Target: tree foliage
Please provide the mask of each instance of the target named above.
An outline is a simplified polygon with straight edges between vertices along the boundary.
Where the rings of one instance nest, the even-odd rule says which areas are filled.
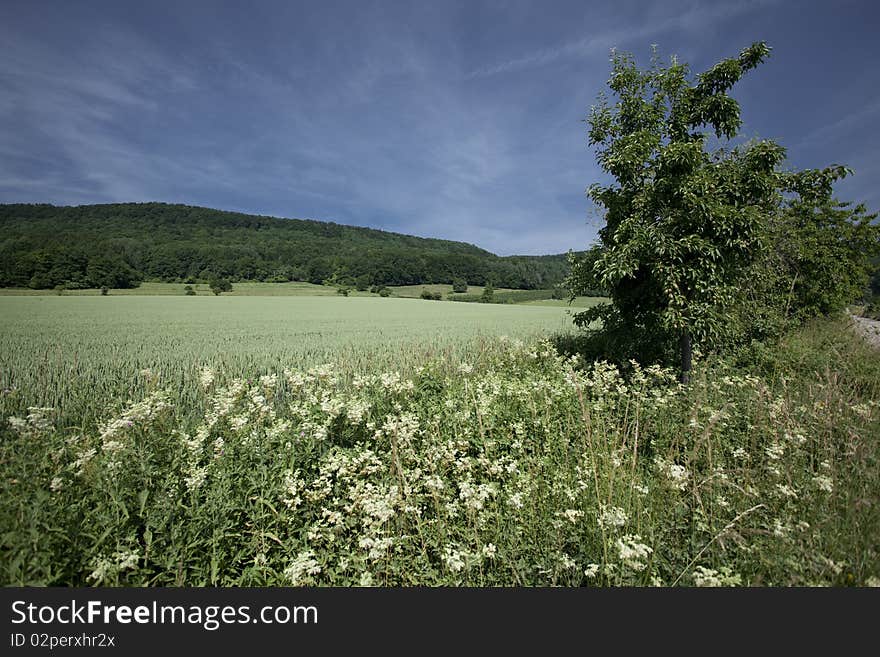
[[[188,206],[145,203],[58,207],[50,205],[0,205],[0,287],[51,288],[61,283],[70,287],[132,287],[142,280],[194,283],[207,281],[211,275],[237,280],[334,282],[352,287],[449,283],[458,277],[479,286],[491,278],[504,287],[539,290],[559,283],[569,272],[565,255],[500,257],[467,243],[423,238],[326,222],[255,216]]]
[[[569,285],[575,295],[590,287],[602,287],[611,301],[579,314],[575,320],[584,327],[599,319],[601,328],[593,332],[603,349],[623,359],[632,357],[648,362],[678,360],[686,380],[694,343],[709,349],[730,342],[738,324],[731,319],[743,313],[743,285],[756,270],[771,265],[766,252],[778,247],[780,232],[797,228],[795,240],[810,234],[810,245],[788,242],[789,252],[778,254],[778,275],[785,278],[792,267],[801,272],[801,281],[794,284],[800,302],[823,312],[838,306],[864,276],[856,272],[827,299],[818,290],[855,259],[844,255],[839,267],[832,267],[829,261],[851,252],[853,238],[857,243],[870,232],[862,221],[848,239],[836,231],[853,217],[830,200],[832,183],[850,171],[839,166],[800,172],[782,172],[785,150],[772,140],[756,140],[731,146],[741,127],[740,106],[729,94],[736,82],[767,58],[770,48],[760,41],[693,78],[687,66],[674,59],[662,65],[655,51],[650,68],[640,71],[630,54],[614,53],[609,83],[614,102],[602,95],[589,116],[589,143],[596,148],[599,165],[614,179],[610,185],[592,184],[589,197],[604,210],[606,225],[599,231],[600,245],[575,259]],[[762,308],[773,301],[767,294],[752,302]],[[722,146],[708,148],[713,136]]]
[[[209,287],[214,294],[218,296],[224,292],[230,292],[233,288],[231,281],[224,277],[214,277],[209,282]]]

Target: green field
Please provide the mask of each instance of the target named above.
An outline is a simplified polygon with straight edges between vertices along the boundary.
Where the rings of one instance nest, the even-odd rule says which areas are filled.
[[[304,282],[273,283],[248,281],[233,283],[233,290],[221,296],[338,296],[338,288],[334,286],[320,285]],[[516,303],[562,307],[568,306],[570,302],[551,299],[552,290],[516,290],[496,287],[495,293],[498,298],[510,303]],[[143,282],[138,288],[110,290],[108,296],[186,296],[184,283]],[[34,290],[27,288],[0,288],[0,297],[9,296],[101,296],[101,289],[56,290]],[[424,290],[440,294],[445,298],[453,296],[451,284],[428,284],[422,285],[388,287],[392,296],[402,298],[419,298]],[[197,296],[214,296],[207,283],[196,283],[191,285]],[[577,297],[571,307],[588,307],[596,302],[595,297]],[[348,296],[379,298],[377,293],[361,292],[351,287]],[[480,296],[485,288],[481,286],[468,286],[467,296]],[[534,300],[536,294],[546,295],[546,299]]]
[[[337,294],[336,288],[304,282],[273,283],[259,282],[236,282],[231,292],[224,293],[224,296],[331,296]],[[135,288],[110,290],[108,296],[185,296],[185,283],[144,282]],[[59,291],[53,290],[34,290],[27,288],[0,288],[0,296],[100,296],[101,289],[76,289]],[[198,296],[214,296],[207,283],[193,283],[192,287]],[[369,295],[369,293],[359,293],[353,290],[350,294]]]
[[[203,365],[212,365],[229,376],[248,376],[293,367],[308,367],[327,362],[342,364],[346,373],[376,368],[409,369],[438,354],[467,355],[498,336],[523,337],[569,329],[572,321],[564,308],[430,302],[413,299],[324,296],[157,297],[112,295],[107,297],[41,296],[0,298],[0,388],[10,391],[0,399],[5,416],[31,406],[52,406],[65,418],[80,422],[99,416],[110,402],[121,401],[144,390],[139,370],[150,369],[181,391]]]

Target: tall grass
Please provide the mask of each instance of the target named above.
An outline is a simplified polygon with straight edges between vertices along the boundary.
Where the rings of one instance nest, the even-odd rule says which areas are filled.
[[[185,373],[182,384],[147,372],[142,393],[128,404],[110,403],[96,427],[57,422],[53,410],[34,408],[9,422],[2,444],[2,574],[7,584],[206,585],[859,585],[880,583],[880,464],[878,460],[880,359],[839,323],[817,323],[743,370],[722,362],[700,364],[690,388],[678,386],[671,371],[637,367],[627,380],[605,363],[586,364],[557,356],[547,342],[484,338],[463,351],[436,351],[412,369],[357,365],[300,367],[243,379],[215,366]]]

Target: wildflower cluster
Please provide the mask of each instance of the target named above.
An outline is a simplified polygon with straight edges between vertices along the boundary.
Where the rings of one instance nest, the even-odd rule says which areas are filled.
[[[57,569],[36,565],[27,581],[73,584],[350,585],[727,585],[838,583],[863,562],[828,546],[829,519],[840,517],[845,487],[852,477],[852,456],[865,449],[859,437],[877,428],[877,405],[848,403],[829,382],[812,388],[809,400],[762,377],[705,369],[690,388],[679,387],[672,372],[631,363],[627,375],[608,363],[585,364],[556,355],[548,343],[504,340],[470,363],[457,357],[429,359],[414,370],[347,371],[335,365],[285,369],[237,379],[209,367],[194,371],[191,401],[200,413],[183,413],[176,397],[153,376],[142,400],[129,403],[94,427],[56,428],[51,409],[31,408],[26,417],[9,417],[10,446],[42,463],[35,480],[45,502],[40,511],[55,528],[43,545]],[[862,571],[865,582],[879,573]]]

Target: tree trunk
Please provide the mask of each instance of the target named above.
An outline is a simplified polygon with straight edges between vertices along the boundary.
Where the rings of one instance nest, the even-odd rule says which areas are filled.
[[[690,378],[690,374],[692,367],[692,343],[690,333],[688,329],[683,329],[680,338],[681,362],[681,373],[680,380],[682,384],[689,384]]]

